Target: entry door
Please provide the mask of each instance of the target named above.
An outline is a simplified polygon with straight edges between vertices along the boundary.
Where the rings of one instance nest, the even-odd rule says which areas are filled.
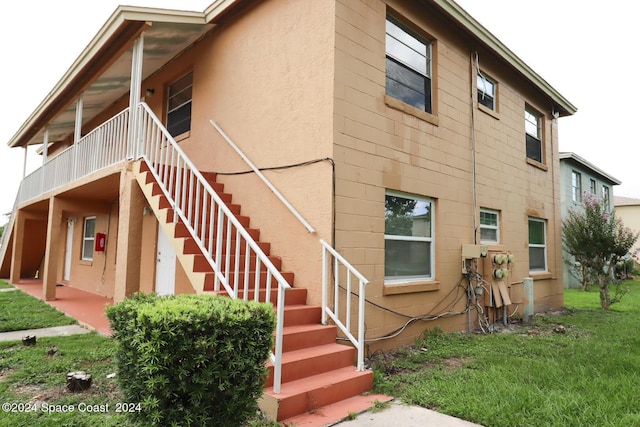
[[[73,238],[74,220],[70,218],[67,221],[68,229],[67,227],[66,242],[64,264],[64,269],[63,280],[68,281],[70,280],[71,268],[72,256],[73,242]]]
[[[175,290],[176,253],[171,244],[169,239],[161,227],[158,227],[157,252],[156,277],[156,293],[159,295],[174,295]]]

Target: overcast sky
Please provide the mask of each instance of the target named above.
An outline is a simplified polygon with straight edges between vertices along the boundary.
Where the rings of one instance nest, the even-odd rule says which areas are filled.
[[[458,0],[458,3],[579,109],[577,115],[559,120],[560,150],[574,152],[621,181],[623,185],[614,187],[615,195],[640,198],[640,181],[634,175],[640,156],[640,147],[634,123],[639,117],[638,53],[634,43],[640,40],[640,26],[636,23],[640,4],[626,0],[611,0],[605,3],[588,0],[538,0],[531,2],[508,0]],[[120,3],[135,5],[203,11],[213,0],[43,0],[25,1],[4,1],[0,18],[0,56],[4,65],[0,68],[0,81],[4,82],[0,107],[0,171],[3,180],[0,189],[0,215],[11,211],[23,170],[24,149],[8,149],[6,143],[50,91]],[[27,174],[41,164],[41,157],[29,152]]]

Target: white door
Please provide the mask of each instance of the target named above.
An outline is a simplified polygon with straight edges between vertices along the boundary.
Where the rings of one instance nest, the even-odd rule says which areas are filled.
[[[176,253],[169,239],[160,226],[158,228],[157,251],[156,278],[156,283],[155,287],[157,295],[174,295],[175,290]]]
[[[70,217],[67,221],[68,228],[67,228],[64,266],[63,280],[68,281],[70,280],[71,266],[72,259],[73,239],[74,220]]]

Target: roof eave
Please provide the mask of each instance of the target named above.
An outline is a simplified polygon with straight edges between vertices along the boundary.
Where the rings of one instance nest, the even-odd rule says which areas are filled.
[[[578,155],[572,152],[559,152],[559,160],[570,159],[580,164],[584,167],[590,169],[594,172],[610,182],[610,184],[615,185],[619,185],[623,182],[612,176]]]
[[[560,116],[568,116],[577,113],[577,108],[508,48],[497,38],[455,2],[451,0],[431,0],[441,9],[455,20],[474,37],[495,52],[505,60],[517,71],[543,91],[558,107]]]
[[[119,6],[73,63],[54,87],[8,142],[9,147],[26,146],[32,136],[50,120],[56,109],[61,107],[60,103],[66,103],[74,90],[78,90],[78,77],[88,72],[99,53],[117,39],[121,48],[134,40],[144,29],[153,22],[174,22],[181,23],[206,24],[204,12],[196,12],[129,6]]]

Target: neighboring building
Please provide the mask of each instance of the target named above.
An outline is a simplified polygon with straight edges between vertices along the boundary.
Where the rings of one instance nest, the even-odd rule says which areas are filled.
[[[503,313],[522,315],[521,291],[512,292],[528,275],[534,279],[534,309],[540,311],[563,306],[558,137],[558,118],[576,113],[575,107],[452,0],[347,0],[247,1],[217,0],[202,13],[120,6],[11,140],[9,146],[41,145],[46,164],[23,182],[1,255],[1,271],[14,281],[39,274],[46,298],[55,298],[58,282],[121,300],[135,291],[202,292],[215,290],[222,283],[243,288],[288,287],[283,363],[273,362],[282,368],[282,390],[302,374],[315,376],[299,400],[307,410],[368,388],[373,376],[341,365],[333,378],[316,359],[292,368],[291,358],[303,351],[350,365],[355,355],[335,347],[335,329],[303,324],[320,323],[320,306],[335,307],[332,290],[323,298],[323,277],[361,295],[356,272],[348,282],[338,264],[324,264],[319,238],[330,243],[367,279],[365,319],[356,302],[338,298],[337,315],[368,353],[410,343],[426,329],[467,330],[501,318]],[[259,167],[303,219],[299,221],[255,174],[239,173],[249,169],[211,120]],[[512,255],[497,263],[472,261],[487,252]],[[485,287],[485,296],[467,308],[467,290]],[[277,399],[279,420],[299,411]],[[317,355],[318,333],[329,331],[329,340]],[[344,374],[357,385],[333,387]]]
[[[625,226],[630,228],[635,233],[640,233],[640,199],[617,196],[613,197],[616,217],[620,219]],[[638,255],[640,251],[640,241],[637,241],[633,248],[630,251],[636,262],[639,262]]]
[[[583,158],[572,152],[560,152],[560,191],[562,218],[565,218],[569,210],[582,209],[583,197],[585,193],[593,194],[603,201],[610,211],[613,209],[613,186],[622,184],[619,180],[611,176]],[[573,258],[563,249],[564,266],[563,271],[563,281],[565,288],[581,288],[581,283],[572,266]]]

